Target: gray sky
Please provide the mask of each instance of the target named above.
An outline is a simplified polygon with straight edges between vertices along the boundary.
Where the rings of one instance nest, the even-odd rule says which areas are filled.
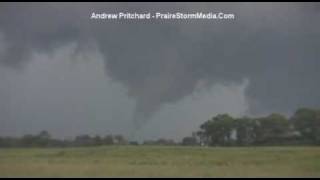
[[[165,137],[178,139],[191,133],[202,123],[217,113],[229,113],[235,116],[250,115],[261,115],[272,112],[290,114],[298,107],[320,107],[319,59],[320,50],[320,7],[318,3],[129,3],[0,3],[0,135],[21,135],[27,133],[35,133],[45,129],[57,137],[70,137],[85,133],[104,135],[110,133],[122,134],[138,139]],[[117,13],[122,11],[139,12],[217,12],[234,13],[237,19],[220,21],[212,20],[163,21],[159,20],[141,21],[124,21],[90,20],[91,12]]]

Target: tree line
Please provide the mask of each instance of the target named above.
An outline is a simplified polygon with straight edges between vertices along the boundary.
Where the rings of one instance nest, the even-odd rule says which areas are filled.
[[[225,146],[247,146],[270,145],[320,145],[320,110],[305,108],[301,108],[296,110],[292,117],[287,118],[280,114],[274,113],[264,117],[258,117],[254,118],[246,117],[234,118],[227,114],[220,114],[207,121],[200,125],[200,131],[195,132],[193,136],[185,138],[183,141],[188,142],[189,145]]]
[[[0,147],[74,147],[89,146],[112,145],[124,145],[132,143],[127,140],[124,136],[120,135],[107,135],[103,137],[102,137],[98,135],[94,136],[86,135],[88,134],[76,136],[74,139],[68,140],[55,139],[51,137],[51,135],[46,131],[41,131],[41,132],[35,135],[30,134],[22,136],[23,137],[0,137]]]
[[[191,136],[184,137],[180,143],[170,139],[161,138],[157,140],[148,140],[141,143],[127,140],[123,135],[107,135],[103,137],[96,135],[97,136],[83,135],[77,136],[71,140],[61,140],[52,138],[50,134],[46,131],[42,131],[35,135],[31,135],[31,134],[16,138],[10,137],[0,137],[0,147],[72,147],[91,146],[114,145],[169,145],[206,146],[248,146],[271,145],[320,145],[320,110],[305,108],[300,108],[290,117],[288,118],[280,114],[275,113],[262,117],[246,117],[235,118],[227,114],[221,114],[217,115],[200,125],[199,130],[195,132],[193,132]]]

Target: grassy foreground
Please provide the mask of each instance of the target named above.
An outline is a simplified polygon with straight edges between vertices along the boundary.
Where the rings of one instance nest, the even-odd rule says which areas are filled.
[[[184,147],[169,147],[147,146],[110,146],[106,147],[75,148],[33,149],[0,149],[0,177],[320,177],[320,147],[271,147],[231,148]]]

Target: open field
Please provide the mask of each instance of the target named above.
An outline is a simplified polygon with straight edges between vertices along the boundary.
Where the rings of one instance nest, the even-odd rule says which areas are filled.
[[[109,146],[105,147],[74,148],[30,149],[0,149],[0,177],[104,177],[320,177],[320,147],[261,147],[239,148],[218,148],[196,147],[172,147],[150,146]]]

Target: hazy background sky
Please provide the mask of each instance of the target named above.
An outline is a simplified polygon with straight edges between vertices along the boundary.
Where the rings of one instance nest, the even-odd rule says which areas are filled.
[[[320,8],[319,3],[75,3],[0,3],[0,135],[22,135],[28,133],[36,133],[44,129],[49,131],[53,136],[69,138],[81,134],[123,134],[134,139],[151,139],[161,137],[178,139],[196,130],[200,124],[218,113],[229,113],[234,116],[251,115],[262,115],[272,112],[277,112],[289,115],[298,107],[320,107],[320,60]],[[90,20],[91,12],[117,13],[122,11],[137,12],[182,12],[186,13],[199,12],[217,12],[234,13],[237,19],[220,21],[215,20],[125,21]]]

